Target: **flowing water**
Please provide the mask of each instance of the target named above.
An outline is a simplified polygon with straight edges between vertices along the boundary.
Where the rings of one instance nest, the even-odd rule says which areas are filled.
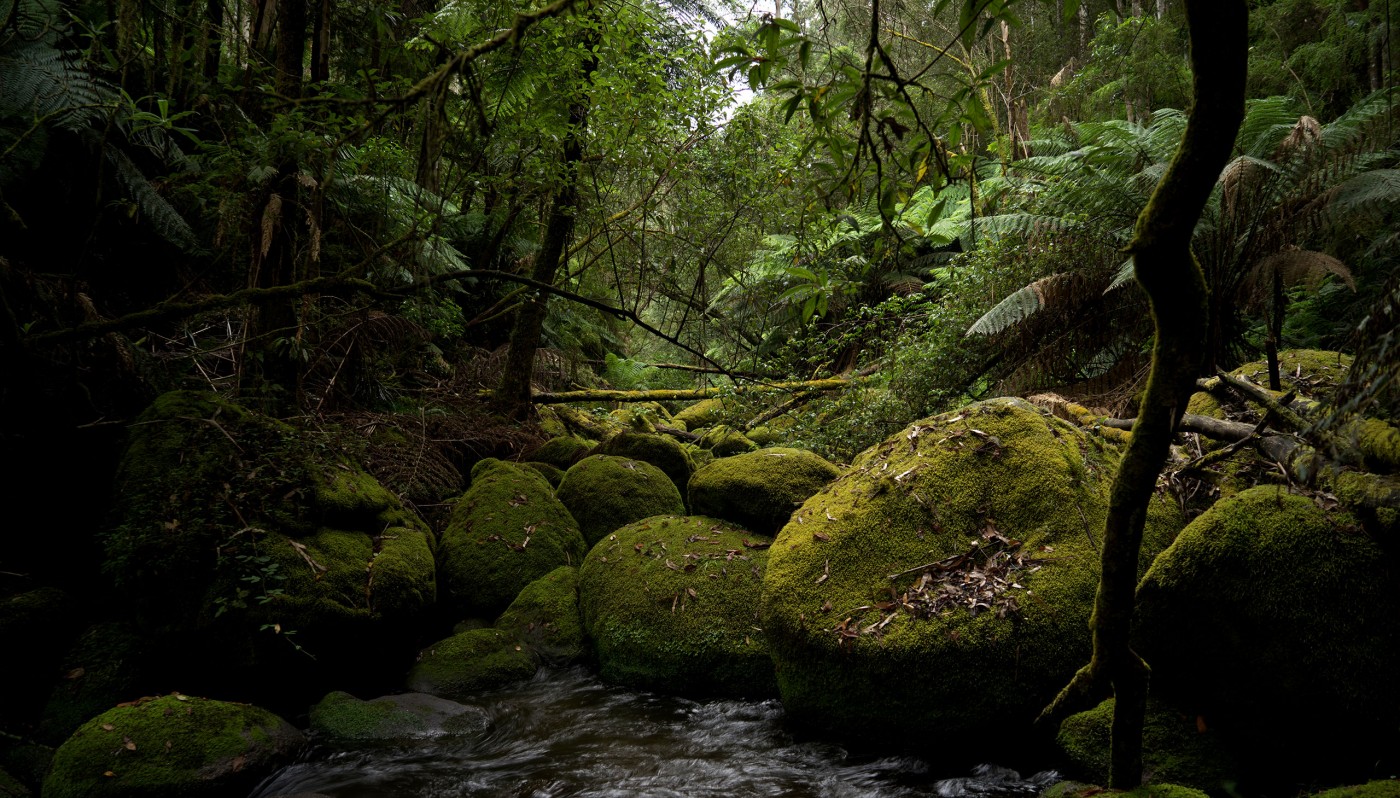
[[[302,761],[279,772],[255,792],[253,798],[319,793],[334,798],[459,798],[472,795],[505,798],[587,798],[782,796],[786,798],[878,798],[1033,795],[1058,778],[1051,771],[1024,778],[1009,770],[984,765],[973,774],[939,772],[936,764],[905,756],[856,758],[832,743],[796,740],[783,723],[778,701],[692,700],[608,687],[582,669],[543,672],[520,686],[483,695],[468,703],[485,711],[491,724],[477,736],[440,736],[391,744],[370,744],[352,748],[318,746]]]

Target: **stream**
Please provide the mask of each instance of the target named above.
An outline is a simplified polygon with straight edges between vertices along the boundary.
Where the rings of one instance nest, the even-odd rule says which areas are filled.
[[[355,747],[315,745],[303,759],[275,774],[254,792],[252,798],[317,794],[334,798],[451,798],[482,795],[495,798],[630,797],[783,796],[787,798],[890,798],[1034,795],[1059,778],[1052,770],[1025,777],[1003,768],[983,764],[970,774],[909,756],[853,757],[834,743],[798,740],[785,725],[779,701],[694,700],[610,687],[582,668],[542,671],[533,679],[515,687],[483,694],[466,703],[486,711],[491,725],[479,736],[441,736],[391,743],[368,743]]]

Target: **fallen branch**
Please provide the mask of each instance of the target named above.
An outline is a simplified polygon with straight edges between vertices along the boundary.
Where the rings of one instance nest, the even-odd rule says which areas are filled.
[[[688,389],[663,389],[630,391],[597,389],[535,394],[531,401],[537,404],[563,404],[579,402],[639,402],[696,400],[731,394],[778,392],[799,390],[835,390],[851,386],[852,381],[843,379],[827,379],[804,382],[770,383],[718,388]],[[483,397],[489,397],[493,391],[482,391]]]

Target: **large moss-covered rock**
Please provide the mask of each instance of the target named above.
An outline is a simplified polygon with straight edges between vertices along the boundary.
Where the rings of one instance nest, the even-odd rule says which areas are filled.
[[[550,439],[530,453],[528,460],[550,464],[565,471],[573,464],[584,457],[595,446],[597,442],[573,436],[561,436]]]
[[[527,585],[495,623],[494,627],[523,642],[528,650],[544,661],[558,665],[569,664],[582,658],[586,652],[586,642],[579,608],[577,567],[563,566]]]
[[[703,517],[658,516],[622,527],[592,548],[579,573],[580,602],[585,629],[593,643],[603,679],[623,685],[685,694],[762,696],[773,692],[773,674],[763,633],[757,624],[756,609],[766,557],[767,539],[717,519]]]
[[[692,477],[688,488],[692,512],[724,519],[765,535],[774,535],[787,521],[795,509],[824,486],[841,475],[838,468],[814,453],[797,449],[774,448],[716,460],[700,469]]]
[[[1110,444],[1018,399],[984,402],[918,422],[856,457],[851,470],[807,501],[778,535],[771,550],[763,595],[763,617],[785,706],[795,720],[853,736],[907,740],[952,751],[990,739],[1012,746],[1091,653],[1088,624],[1098,580],[1098,542],[1104,524],[1108,491],[1119,454]],[[1152,501],[1142,564],[1168,543],[1181,522],[1174,502],[1160,496]]]
[[[301,733],[280,717],[258,707],[171,694],[113,708],[83,725],[57,751],[42,790],[45,798],[197,798],[216,797],[241,798],[273,770],[288,763],[306,743]]]
[[[1372,781],[1368,783],[1334,788],[1314,794],[1311,798],[1400,798],[1400,780],[1391,778]]]
[[[759,446],[748,438],[740,431],[726,425],[721,424],[703,431],[698,442],[699,446],[710,451],[717,458],[728,457],[756,450]]]
[[[1400,572],[1382,545],[1326,497],[1292,495],[1284,488],[1258,487],[1221,501],[1192,522],[1157,559],[1139,587],[1136,647],[1153,667],[1153,691],[1202,716],[1211,727],[1220,729],[1254,779],[1320,777],[1345,780],[1366,774],[1370,763],[1396,751],[1400,705]]]
[[[479,628],[458,633],[423,650],[407,678],[407,686],[411,690],[454,699],[464,698],[479,692],[498,688],[529,678],[535,673],[537,666],[532,656],[514,636],[493,628]]]
[[[64,676],[48,695],[39,728],[42,738],[56,745],[63,741],[85,722],[130,696],[143,694],[160,681],[155,675],[156,664],[147,648],[147,643],[130,624],[107,622],[91,626],[80,635],[64,658],[61,670]]]
[[[1199,727],[1196,716],[1189,716],[1150,700],[1143,732],[1143,779],[1152,782],[1164,782],[1212,791],[1227,791],[1237,784],[1240,776],[1238,767],[1222,746],[1217,732]],[[1109,699],[1093,709],[1071,716],[1062,722],[1056,741],[1069,766],[1070,775],[1096,783],[1108,783],[1110,775],[1111,724],[1114,700]]]
[[[337,447],[335,435],[300,430],[208,393],[177,391],[160,396],[135,424],[117,476],[116,524],[105,536],[106,568],[122,599],[116,608],[130,614],[141,634],[166,647],[170,660],[186,660],[180,684],[212,689],[231,683],[246,687],[285,687],[295,682],[289,669],[370,674],[414,635],[416,619],[434,603],[436,590],[432,542],[428,527]],[[297,643],[317,659],[301,656],[285,637],[294,631]],[[278,679],[259,671],[268,668],[279,670]]]
[[[555,494],[578,522],[586,544],[590,547],[614,530],[631,522],[655,515],[685,513],[681,494],[670,477],[650,462],[628,458],[604,455],[592,455],[580,461],[569,469]]]
[[[358,741],[398,741],[442,736],[475,735],[490,727],[489,717],[485,711],[425,693],[405,693],[364,701],[344,692],[337,691],[329,694],[311,709],[309,718],[310,728],[319,737],[343,742]]]
[[[523,587],[560,566],[581,563],[586,549],[575,518],[558,500],[545,478],[531,468],[496,460],[485,460],[473,469],[473,484],[455,504],[451,519],[442,536],[438,551],[443,592],[450,605],[461,614],[493,618],[506,608]]]
[[[663,435],[628,432],[622,432],[605,440],[596,448],[594,453],[643,461],[654,465],[667,475],[682,494],[695,467],[679,443],[673,439]]]
[[[735,419],[740,406],[736,400],[716,397],[698,401],[673,414],[673,419],[684,423],[690,431]]]

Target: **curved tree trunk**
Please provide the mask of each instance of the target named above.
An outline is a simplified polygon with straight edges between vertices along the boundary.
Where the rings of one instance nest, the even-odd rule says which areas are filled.
[[[1110,787],[1130,790],[1140,784],[1142,733],[1149,669],[1129,645],[1139,555],[1147,505],[1166,457],[1175,427],[1194,388],[1205,347],[1207,291],[1202,271],[1189,250],[1193,229],[1222,168],[1226,164],[1244,113],[1247,9],[1244,0],[1187,0],[1186,7],[1190,35],[1195,103],[1179,150],[1140,217],[1130,248],[1138,280],[1148,295],[1156,332],[1149,382],[1132,436],[1113,484],[1101,558],[1102,570],[1092,623],[1094,654],[1041,717],[1051,724],[1114,694]]]

